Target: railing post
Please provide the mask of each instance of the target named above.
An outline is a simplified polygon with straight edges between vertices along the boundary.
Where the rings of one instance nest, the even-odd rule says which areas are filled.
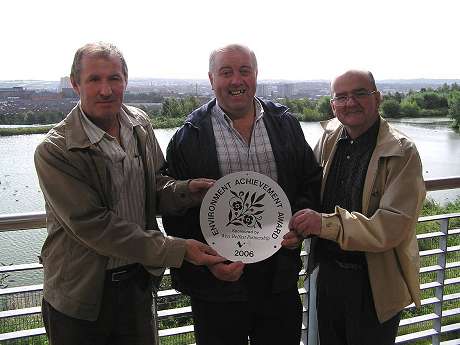
[[[316,307],[316,286],[317,268],[309,276],[307,271],[307,276],[304,281],[304,286],[306,294],[303,300],[303,306],[306,311],[306,315],[303,315],[303,323],[307,331],[302,333],[301,344],[306,345],[317,345],[318,332],[317,330]],[[304,268],[308,271],[308,264],[310,252],[311,239],[306,239],[304,242],[304,247],[306,254],[303,259]]]
[[[444,287],[444,282],[445,276],[447,248],[448,226],[449,219],[440,219],[440,230],[444,235],[439,237],[439,248],[441,251],[438,256],[437,263],[443,269],[436,272],[436,278],[439,285],[435,289],[435,297],[440,301],[434,304],[434,313],[438,316],[437,319],[433,320],[433,327],[436,331],[436,334],[432,336],[432,345],[439,345],[441,340],[442,314],[443,305]]]
[[[153,321],[152,319],[153,326],[153,330],[155,339],[155,343],[151,345],[159,345],[160,341],[159,340],[159,320],[158,316],[157,299],[158,297],[156,292],[153,288],[152,295],[153,299],[152,300],[152,315]]]

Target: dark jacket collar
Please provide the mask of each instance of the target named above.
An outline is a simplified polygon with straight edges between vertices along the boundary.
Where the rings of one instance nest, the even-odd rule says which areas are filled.
[[[205,104],[195,110],[186,118],[185,123],[199,129],[203,125],[203,121],[206,121],[211,113],[211,109],[216,105],[216,100],[214,97],[212,100]],[[264,110],[265,114],[275,117],[279,117],[288,111],[288,109],[286,106],[270,101],[266,101],[256,97],[260,102]]]

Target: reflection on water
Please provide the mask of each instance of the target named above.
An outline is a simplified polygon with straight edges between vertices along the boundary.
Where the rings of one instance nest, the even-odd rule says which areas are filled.
[[[33,158],[34,149],[44,135],[40,134],[5,137],[0,137],[0,214],[32,212],[44,210],[44,204],[34,169]],[[417,123],[410,124],[398,122],[392,125],[415,141],[421,156],[425,178],[437,178],[449,176],[460,176],[460,135],[456,133],[445,125]],[[4,233],[0,233],[0,263],[4,264],[37,262],[37,257],[47,232],[43,230],[19,231]],[[317,123],[301,123],[308,144],[313,148],[322,133],[321,126]],[[22,272],[10,278],[16,280],[8,285],[12,286],[30,284],[37,281],[41,274],[41,272]],[[460,195],[460,190],[442,191],[430,193],[429,196],[440,202],[452,201]],[[156,129],[155,133],[161,147],[164,152],[175,129]]]

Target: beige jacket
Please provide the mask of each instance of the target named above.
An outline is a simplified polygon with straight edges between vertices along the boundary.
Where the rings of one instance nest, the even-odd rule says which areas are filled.
[[[375,149],[371,157],[363,188],[362,213],[351,212],[336,206],[334,214],[322,214],[321,237],[338,243],[343,250],[364,251],[366,255],[371,288],[378,319],[382,322],[388,320],[412,302],[420,307],[420,296],[419,275],[420,261],[415,229],[419,213],[426,194],[420,158],[416,147],[405,135],[391,127],[382,117]],[[343,127],[336,118],[322,123],[325,132],[315,148],[315,153],[319,162],[324,168],[322,193],[336,147],[336,143]]]
[[[188,192],[186,181],[177,182],[158,173],[164,162],[164,158],[155,136],[151,125],[145,113],[136,108],[123,106],[128,116],[135,117],[141,125],[134,128],[144,166],[146,193],[146,230],[115,215],[110,173],[106,163],[109,158],[91,144],[82,127],[79,107],[77,105],[64,120],[52,129],[38,146],[35,153],[35,164],[41,188],[45,198],[48,235],[42,248],[41,257],[44,268],[44,298],[56,309],[69,316],[81,319],[95,320],[99,312],[108,257],[119,257],[143,264],[154,274],[161,275],[165,266],[180,267],[185,253],[185,240],[165,236],[157,229],[156,212],[175,212],[194,204]]]

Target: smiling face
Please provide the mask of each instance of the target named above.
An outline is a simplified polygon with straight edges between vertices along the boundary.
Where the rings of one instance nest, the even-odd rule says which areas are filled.
[[[349,71],[335,79],[331,85],[332,97],[344,96],[348,96],[348,100],[343,104],[337,104],[332,98],[331,104],[334,114],[337,118],[345,127],[348,133],[352,138],[356,138],[365,132],[372,126],[379,116],[378,111],[380,103],[380,93],[376,91],[375,86],[367,72],[355,71]],[[353,96],[362,93],[366,93],[366,90],[369,94],[364,97],[359,97]],[[369,93],[375,91],[375,93]]]
[[[96,125],[115,119],[121,108],[124,92],[127,84],[124,76],[120,59],[114,55],[110,55],[106,57],[94,55],[84,55],[81,61],[81,69],[78,82],[72,78],[72,84],[74,89],[80,97],[81,105],[84,112]]]
[[[256,92],[257,76],[257,70],[249,51],[243,50],[226,50],[216,53],[212,69],[208,75],[217,100],[220,106],[227,114],[232,119],[242,118],[246,116],[253,116],[254,112],[254,97]]]

